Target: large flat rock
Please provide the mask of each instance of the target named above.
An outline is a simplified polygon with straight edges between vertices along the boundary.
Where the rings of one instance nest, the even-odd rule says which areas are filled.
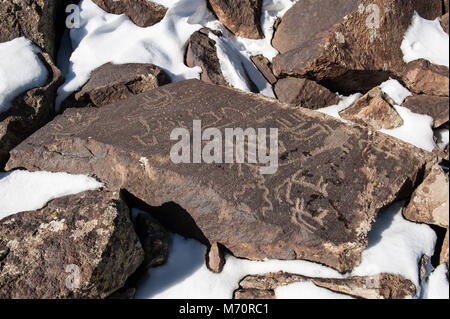
[[[6,169],[23,167],[29,170],[61,171],[91,175],[106,183],[108,187],[124,189],[149,205],[158,206],[173,202],[186,209],[205,242],[221,244],[236,256],[257,260],[266,258],[289,259],[305,259],[325,264],[341,271],[348,271],[360,263],[360,253],[367,245],[367,235],[379,210],[394,201],[400,193],[409,195],[410,187],[432,159],[430,154],[383,134],[355,125],[348,124],[314,111],[280,103],[272,99],[206,83],[194,79],[168,85],[101,108],[69,109],[13,150]],[[278,169],[274,174],[262,175],[258,164],[176,164],[171,161],[170,150],[176,142],[169,139],[173,128],[187,128],[192,134],[193,120],[201,120],[203,128],[216,127],[224,134],[225,128],[278,128]],[[172,223],[182,217],[171,213]]]

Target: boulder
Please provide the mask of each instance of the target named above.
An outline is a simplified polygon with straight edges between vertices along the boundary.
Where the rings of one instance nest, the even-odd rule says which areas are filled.
[[[222,270],[225,263],[225,258],[223,250],[220,248],[218,243],[213,243],[209,249],[209,251],[206,260],[207,268],[216,273],[220,273]]]
[[[449,96],[449,68],[445,66],[435,65],[424,59],[420,59],[408,63],[405,72],[403,76],[403,80],[407,87],[413,92],[417,94],[424,94],[438,96]]]
[[[441,17],[441,25],[444,31],[448,34],[449,34],[449,13],[447,13]]]
[[[13,150],[7,166],[8,170],[19,167],[33,171],[40,170],[93,175],[114,189],[123,189],[150,206],[159,207],[167,203],[177,203],[191,221],[180,223],[179,233],[189,232],[194,225],[206,244],[219,243],[234,256],[255,260],[272,259],[303,259],[325,264],[343,272],[353,269],[360,261],[360,253],[367,245],[367,235],[379,211],[395,200],[409,195],[412,187],[427,165],[431,165],[435,160],[434,156],[407,143],[359,126],[346,124],[339,120],[314,111],[281,103],[269,98],[194,80],[188,80],[170,84],[101,108],[71,108]],[[199,138],[193,145],[185,144],[187,135],[198,134],[201,130],[196,120],[201,120],[201,126],[220,130],[214,142],[221,143],[224,136],[233,137],[226,128],[251,128],[272,128],[270,154],[269,161],[264,156],[263,143],[259,143],[259,158],[256,162],[229,160],[225,164],[218,147],[214,149],[215,159],[213,163],[200,165],[202,148]],[[240,143],[235,148],[244,148],[244,154],[256,155],[256,144],[250,143],[251,149]],[[181,220],[177,214],[161,214],[169,225]],[[195,164],[191,162],[190,154],[195,154]],[[183,157],[179,158],[181,145],[187,146],[182,149]],[[259,130],[263,138],[264,130]]]
[[[198,66],[202,68],[201,80],[210,83],[218,85],[229,86],[222,72],[216,48],[216,42],[208,36],[210,32],[215,32],[206,28],[205,28],[193,33],[190,38],[188,44],[186,58],[186,62],[187,66],[192,67]],[[220,35],[218,32],[216,35]]]
[[[62,109],[69,107],[78,107],[93,106],[98,107],[112,103],[140,93],[146,92],[163,85],[170,83],[170,79],[166,73],[156,65],[150,64],[141,64],[137,63],[123,64],[118,65],[110,63],[106,63],[93,71],[89,81],[82,87],[80,91],[76,92],[62,103]]]
[[[52,0],[2,0],[0,7],[0,42],[6,42],[14,39],[23,36],[31,40],[45,52],[49,54],[54,61],[57,55],[58,45],[60,33],[57,30],[60,25],[59,17],[65,17],[63,5],[70,1]]]
[[[42,61],[48,69],[49,78],[47,84],[42,87],[34,88],[25,92],[14,99],[11,107],[7,111],[0,113],[0,170],[3,168],[9,156],[9,151],[19,144],[30,135],[50,121],[55,115],[55,100],[58,87],[64,82],[60,71],[53,63],[49,55],[41,52],[40,57]]]
[[[439,165],[434,165],[431,171],[420,186],[415,190],[407,207],[403,210],[403,214],[406,219],[417,222],[435,225],[446,228],[449,228],[449,181],[448,176]]]
[[[265,78],[271,85],[274,85],[277,81],[277,79],[273,73],[270,61],[264,56],[262,55],[256,55],[258,56],[253,56],[252,55],[251,60],[257,68]]]
[[[405,65],[400,47],[405,33],[411,22],[415,10],[425,18],[433,19],[442,15],[442,0],[422,1],[418,0],[300,0],[290,9],[286,13],[276,31],[272,42],[274,47],[281,52],[273,61],[273,70],[277,77],[283,76],[307,77],[320,83],[333,91],[342,94],[367,91],[388,79],[390,75],[401,76]]]
[[[141,27],[148,27],[153,25],[161,21],[164,17],[167,11],[167,8],[161,5],[148,0],[119,0],[121,1],[113,0],[93,0],[94,4],[95,3],[105,11],[110,13],[119,15],[124,14],[128,16],[135,24]]]
[[[145,258],[142,266],[146,269],[162,265],[166,262],[168,254],[168,233],[162,225],[154,218],[150,214],[144,213],[139,213],[136,218],[135,225],[136,232],[144,250]]]
[[[269,295],[278,287],[299,282],[311,282],[319,287],[328,289],[334,292],[354,296],[352,297],[371,299],[403,299],[416,295],[416,287],[411,281],[406,279],[399,275],[387,274],[384,273],[376,276],[356,276],[343,279],[323,278],[316,278],[282,272],[259,275],[251,275],[243,278],[239,284],[240,288],[235,295],[237,299],[243,296],[248,298],[257,297],[260,295]]]
[[[0,221],[0,246],[3,246],[0,267],[0,298],[50,298],[54,299],[71,298],[104,298],[123,286],[126,280],[137,268],[144,259],[142,247],[134,231],[129,215],[129,209],[120,197],[119,192],[106,191],[90,191],[79,194],[55,199],[39,210],[18,213],[7,217]]]
[[[407,97],[402,106],[407,108],[416,113],[428,115],[434,119],[434,128],[438,128],[449,121],[449,97],[443,97],[427,95],[416,95],[414,96]]]
[[[339,114],[342,118],[365,126],[369,126],[376,130],[385,129],[393,129],[403,125],[403,120],[394,108],[394,101],[378,87],[376,87],[359,99],[352,105],[348,108],[340,112]]]
[[[222,24],[235,35],[240,37],[252,39],[260,39],[264,37],[263,33],[260,26],[260,22],[262,5],[262,0],[230,0],[226,1],[220,0],[208,0],[209,5]]]
[[[338,104],[340,97],[326,88],[313,81],[307,79],[301,78],[288,77],[279,80],[275,85],[274,90],[277,97],[281,102],[286,103],[293,104],[297,106],[313,109],[315,110],[329,106]]]

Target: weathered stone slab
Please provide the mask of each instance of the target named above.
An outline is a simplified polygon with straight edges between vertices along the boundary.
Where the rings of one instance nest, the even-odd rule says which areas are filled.
[[[137,269],[144,259],[144,253],[129,217],[129,209],[120,197],[119,192],[106,191],[90,191],[75,195],[59,198],[50,202],[40,210],[17,213],[0,220],[0,299],[9,298],[50,298],[54,299],[69,298],[104,298],[123,286],[128,277]]]
[[[301,77],[306,76],[341,94],[365,91],[376,86],[387,79],[391,73],[401,77],[405,64],[400,47],[405,33],[411,22],[415,10],[426,19],[434,19],[442,15],[442,0],[421,1],[417,0],[300,0],[285,14],[274,35],[273,45],[280,53],[273,61],[273,70],[276,76],[292,76]]]
[[[449,68],[442,65],[435,65],[424,59],[418,59],[407,64],[403,80],[408,88],[416,94],[423,94],[449,97]]]
[[[113,0],[93,0],[97,5],[107,12],[114,14],[124,14],[128,16],[135,24],[141,27],[148,27],[153,25],[161,21],[164,17],[167,11],[167,8],[159,4],[153,2],[149,0],[119,0],[121,1]]]
[[[99,107],[119,101],[128,97],[149,91],[157,87],[170,83],[171,81],[168,75],[158,66],[151,64],[132,63],[122,64],[118,64],[106,63],[93,71],[89,80],[79,91],[73,94],[62,103],[62,109],[69,107],[81,107],[92,106]]]
[[[326,264],[341,271],[348,271],[360,263],[360,252],[367,246],[367,235],[378,211],[395,200],[399,194],[406,195],[428,162],[434,160],[431,154],[383,134],[345,123],[317,112],[280,103],[272,99],[227,88],[211,85],[195,79],[171,84],[108,106],[92,109],[69,109],[13,150],[7,168],[23,167],[29,170],[61,171],[94,175],[114,189],[125,189],[137,198],[152,206],[173,202],[186,210],[208,243],[219,243],[236,256],[257,260],[266,258],[289,259],[304,259]],[[173,163],[169,153],[176,142],[169,139],[172,129],[185,128],[192,133],[193,120],[202,120],[202,127],[214,127],[223,132],[227,128],[278,128],[278,168],[273,175],[261,174],[262,164],[237,163],[223,164]]]
[[[449,121],[449,97],[445,97],[426,95],[415,95],[413,96],[407,97],[402,106],[408,108],[414,113],[423,114],[431,116],[434,120],[433,126],[437,128],[441,126]]]
[[[387,274],[383,273],[375,276],[356,276],[343,279],[323,278],[316,278],[282,272],[259,275],[253,275],[247,276],[240,281],[240,289],[235,292],[235,299],[246,298],[253,298],[261,296],[271,296],[271,292],[278,287],[298,282],[311,282],[319,287],[328,289],[334,292],[351,295],[358,298],[375,299],[402,299],[416,295],[416,287],[411,281],[406,279],[399,275]]]
[[[445,228],[449,228],[449,180],[448,176],[439,165],[435,165],[423,182],[414,192],[410,202],[407,207],[402,211],[405,218],[415,222],[437,225]]]
[[[403,125],[403,120],[394,108],[394,101],[378,87],[376,87],[359,99],[352,105],[338,114],[345,119],[361,125],[369,126],[377,130],[384,129],[393,129]]]
[[[265,56],[261,55],[256,55],[258,56],[253,56],[252,55],[251,60],[265,78],[271,85],[273,85],[277,82],[277,78],[275,76],[272,71],[271,63]]]
[[[246,38],[255,39],[263,38],[263,34],[260,25],[260,21],[262,4],[262,0],[229,0],[225,1],[221,0],[208,0],[209,5],[220,21],[224,26],[237,36]]]

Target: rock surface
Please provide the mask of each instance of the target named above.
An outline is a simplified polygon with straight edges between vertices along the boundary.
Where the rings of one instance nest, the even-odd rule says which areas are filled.
[[[360,254],[367,244],[367,235],[378,211],[399,197],[407,196],[417,177],[434,158],[428,153],[393,138],[358,126],[348,125],[338,120],[310,110],[282,104],[268,98],[218,86],[210,85],[198,80],[190,80],[171,84],[102,108],[69,109],[13,150],[6,169],[21,167],[31,170],[61,171],[94,175],[113,189],[124,189],[149,205],[156,207],[173,202],[185,209],[200,232],[209,243],[219,243],[236,256],[255,260],[268,259],[304,259],[326,264],[343,272],[354,268],[360,261]],[[170,158],[171,150],[176,143],[169,138],[173,129],[182,128],[192,132],[193,120],[202,119],[202,127],[231,128],[278,128],[278,170],[264,176],[260,170],[266,164],[219,164],[174,163]],[[177,215],[166,216],[176,221]]]
[[[0,7],[0,43],[12,40],[18,37],[24,36],[32,41],[55,60],[57,53],[57,42],[59,41],[57,29],[57,24],[58,14],[64,15],[63,1],[59,0],[2,0]]]
[[[279,80],[275,85],[274,90],[277,97],[281,102],[292,104],[298,106],[315,110],[329,106],[338,104],[339,98],[338,96],[326,88],[313,81],[307,79],[301,78],[288,77]]]
[[[342,279],[315,278],[282,272],[259,275],[254,275],[248,276],[241,280],[238,295],[235,293],[235,298],[245,297],[250,298],[253,296],[257,297],[260,295],[269,295],[278,287],[298,282],[311,282],[319,287],[328,289],[334,292],[350,295],[358,298],[375,299],[403,299],[409,296],[414,296],[416,293],[416,287],[412,282],[398,275],[386,274],[381,274],[376,276],[362,277],[351,277]]]
[[[117,193],[108,191],[90,191],[81,194],[59,198],[48,203],[46,207],[35,211],[23,212],[9,216],[0,221],[0,241],[7,250],[0,259],[0,298],[104,298],[123,286],[128,276],[135,271],[144,258],[142,249],[129,218],[128,208]]]
[[[95,3],[105,11],[114,14],[124,14],[128,16],[135,24],[141,27],[148,27],[153,25],[161,21],[164,17],[167,11],[167,8],[161,5],[148,0],[119,0],[121,1],[113,0],[93,0],[94,4]]]
[[[414,192],[411,198],[411,201],[403,212],[404,217],[412,221],[417,222],[436,225],[441,227],[448,228],[449,226],[449,181],[448,176],[439,165],[435,165],[423,182]]]
[[[206,260],[207,268],[216,273],[220,273],[222,270],[225,263],[225,258],[224,254],[222,250],[217,243],[213,243],[209,249],[209,251]]]
[[[229,0],[225,1],[221,0],[208,0],[210,6],[222,24],[234,34],[240,37],[254,39],[259,39],[263,38],[263,34],[261,30],[260,23],[262,0]]]
[[[55,102],[57,89],[63,83],[63,79],[59,70],[53,63],[49,55],[45,53],[41,53],[40,58],[48,70],[49,76],[48,82],[45,86],[29,90],[20,95],[13,100],[11,108],[4,112],[0,113],[0,171],[4,166],[9,157],[9,151],[19,144],[30,135],[50,121],[55,115]]]
[[[208,35],[211,30],[206,28],[205,28],[193,33],[189,39],[186,57],[186,62],[187,66],[192,67],[198,66],[202,68],[201,80],[210,83],[218,85],[229,86],[229,85],[222,73],[219,59],[217,55],[216,44],[214,40],[210,39]]]
[[[449,121],[449,97],[444,97],[425,95],[416,95],[407,98],[402,105],[410,110],[415,113],[428,115],[434,119],[434,128],[437,128]]]
[[[170,83],[170,79],[165,72],[158,67],[152,64],[141,64],[135,63],[115,65],[111,63],[107,63],[94,70],[91,75],[90,80],[84,85],[80,91],[75,93],[62,103],[62,109],[69,107],[78,107],[93,106],[98,107],[122,100],[128,97],[152,90],[157,87]]]
[[[157,220],[147,213],[139,213],[136,218],[135,225],[136,232],[144,250],[145,258],[142,267],[147,268],[154,267],[162,265],[166,262],[168,254],[168,233],[162,225]]]
[[[253,56],[252,55],[251,60],[257,68],[265,78],[271,85],[275,84],[277,81],[277,79],[273,73],[272,70],[270,61],[264,56],[262,55],[256,55],[258,56]]]
[[[385,129],[393,129],[403,125],[403,120],[394,108],[393,105],[395,104],[380,88],[376,87],[359,99],[352,105],[348,108],[340,112],[339,114],[342,118],[358,124],[372,127],[376,130]]]
[[[448,269],[449,265],[449,229],[447,228],[446,236],[445,237],[441,251],[440,256],[440,264],[446,263]]]
[[[292,76],[301,77],[306,76],[341,94],[347,94],[374,87],[388,79],[389,75],[401,76],[405,65],[400,47],[405,33],[410,24],[415,10],[425,18],[433,19],[442,15],[442,0],[436,0],[426,1],[416,0],[300,0],[285,14],[274,35],[273,46],[282,53],[273,59],[273,69],[276,76]]]
[[[441,25],[444,31],[448,34],[449,34],[449,13],[447,13],[441,17]]]
[[[424,59],[420,59],[411,62],[407,65],[403,79],[407,87],[413,92],[417,94],[424,94],[438,96],[449,96],[449,68],[445,66],[435,65]]]

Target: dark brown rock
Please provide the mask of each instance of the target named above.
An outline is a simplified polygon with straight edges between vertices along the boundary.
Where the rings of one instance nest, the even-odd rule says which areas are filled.
[[[251,60],[257,68],[271,85],[275,84],[277,82],[277,78],[273,74],[270,61],[264,56],[262,55],[256,55],[258,56],[253,56],[252,55]]]
[[[319,287],[328,289],[334,292],[350,295],[358,298],[375,299],[403,299],[409,296],[414,296],[416,293],[416,287],[410,280],[404,279],[401,275],[386,274],[382,274],[375,276],[368,276],[362,277],[356,276],[343,279],[321,278],[315,278],[282,272],[259,275],[253,275],[245,277],[240,283],[241,291],[252,291],[259,290],[263,292],[269,293],[279,287],[298,282],[311,282]],[[245,296],[251,298],[251,295],[247,294]],[[252,294],[258,296],[257,292]]]
[[[220,273],[222,270],[225,263],[225,258],[223,250],[221,249],[217,243],[213,243],[209,249],[209,251],[206,260],[207,267],[212,271],[216,273]]]
[[[445,13],[449,13],[449,0],[445,0],[443,1],[444,3],[444,11]]]
[[[274,90],[277,97],[281,102],[292,104],[302,107],[313,109],[315,110],[332,105],[338,104],[339,100],[338,96],[326,88],[309,79],[288,77],[279,80],[276,84]]]
[[[447,13],[441,17],[441,25],[444,31],[448,34],[449,34],[449,13]]]
[[[400,196],[408,195],[411,187],[427,164],[435,160],[431,154],[383,134],[345,123],[317,112],[280,103],[268,98],[194,80],[171,84],[102,108],[69,109],[13,150],[6,169],[21,167],[31,170],[60,171],[93,175],[115,189],[125,189],[135,197],[155,207],[168,203],[176,203],[184,209],[208,243],[220,243],[235,256],[258,260],[266,258],[277,259],[304,259],[325,264],[342,271],[352,270],[360,261],[360,254],[367,244],[367,235],[378,212]],[[202,127],[235,128],[278,128],[279,149],[278,168],[274,174],[262,175],[260,170],[264,164],[176,164],[170,159],[171,150],[175,144],[169,137],[174,128],[184,128],[192,132],[192,122],[198,119],[202,119]],[[166,216],[176,222],[178,215]]]
[[[56,59],[58,38],[57,25],[58,15],[64,16],[64,10],[63,5],[64,1],[58,0],[2,0],[0,6],[0,43],[12,40],[18,37],[23,36],[31,40],[54,59]]]
[[[9,151],[19,144],[30,135],[54,118],[55,114],[55,102],[57,89],[63,83],[63,79],[59,70],[53,63],[48,54],[43,53],[39,56],[48,70],[49,78],[47,84],[42,87],[32,89],[20,95],[13,100],[11,108],[4,112],[0,113],[0,170],[3,168],[9,156]]]
[[[200,78],[202,81],[213,84],[231,87],[231,85],[225,78],[222,72],[219,58],[217,54],[216,46],[216,42],[208,36],[211,32],[217,36],[221,36],[220,32],[211,30],[207,28],[202,28],[202,29],[192,34],[189,40],[186,56],[186,63],[189,67],[193,67],[197,66],[201,67],[202,71]],[[250,78],[244,66],[241,64],[243,72],[242,76],[245,78],[252,92],[259,93],[258,89],[254,83]]]
[[[292,76],[301,77],[306,76],[342,94],[365,91],[376,86],[387,79],[390,74],[401,76],[405,65],[400,47],[405,33],[411,22],[415,10],[425,18],[433,19],[442,15],[442,4],[441,0],[424,1],[420,0],[413,1],[409,0],[300,0],[286,13],[274,35],[273,46],[282,53],[273,59],[273,69],[276,76]]]
[[[153,25],[161,21],[164,17],[168,9],[161,5],[148,0],[119,0],[121,1],[113,0],[93,0],[94,4],[95,3],[105,11],[114,14],[124,14],[128,16],[135,24],[141,27],[148,27]]]
[[[170,83],[170,79],[162,69],[152,64],[141,64],[137,63],[123,64],[118,65],[110,63],[106,63],[93,71],[89,81],[77,92],[67,99],[62,104],[62,109],[69,107],[80,107],[93,106],[98,107],[119,101],[131,96],[146,92],[163,85]]]
[[[339,114],[342,118],[362,125],[369,126],[377,130],[384,129],[393,129],[403,125],[403,120],[394,108],[394,101],[378,87],[376,87],[359,99],[352,105],[348,108],[340,112]]]
[[[9,250],[0,263],[0,298],[104,298],[123,286],[128,276],[135,271],[144,258],[142,249],[129,218],[129,210],[117,192],[103,191],[91,191],[80,194],[64,197],[49,202],[45,208],[34,211],[23,212],[9,216],[0,221],[0,239]]]
[[[153,217],[146,213],[141,213],[136,217],[135,228],[145,253],[145,259],[142,266],[146,268],[154,267],[162,265],[166,262],[168,254],[168,234],[164,227]]]
[[[443,97],[427,95],[417,95],[406,98],[402,106],[407,108],[416,113],[428,115],[434,119],[434,127],[437,128],[449,121],[449,97]]]
[[[219,59],[217,55],[216,47],[216,43],[214,40],[210,39],[208,35],[211,30],[206,28],[205,28],[193,33],[189,39],[186,57],[186,62],[187,66],[192,67],[198,66],[202,68],[201,80],[210,83],[218,85],[229,86],[229,85],[222,73]]]
[[[407,65],[403,79],[407,87],[413,92],[417,94],[424,94],[438,96],[449,96],[449,68],[445,66],[435,65],[424,59],[420,59],[411,62]]]
[[[262,0],[229,0],[225,1],[221,0],[208,0],[210,6],[222,24],[234,34],[237,36],[252,39],[259,39],[263,38],[263,34],[261,30],[260,23]]]
[[[435,165],[423,182],[414,192],[408,205],[403,211],[403,216],[407,219],[416,222],[431,224],[446,228],[449,228],[449,181],[448,176],[439,165]]]

